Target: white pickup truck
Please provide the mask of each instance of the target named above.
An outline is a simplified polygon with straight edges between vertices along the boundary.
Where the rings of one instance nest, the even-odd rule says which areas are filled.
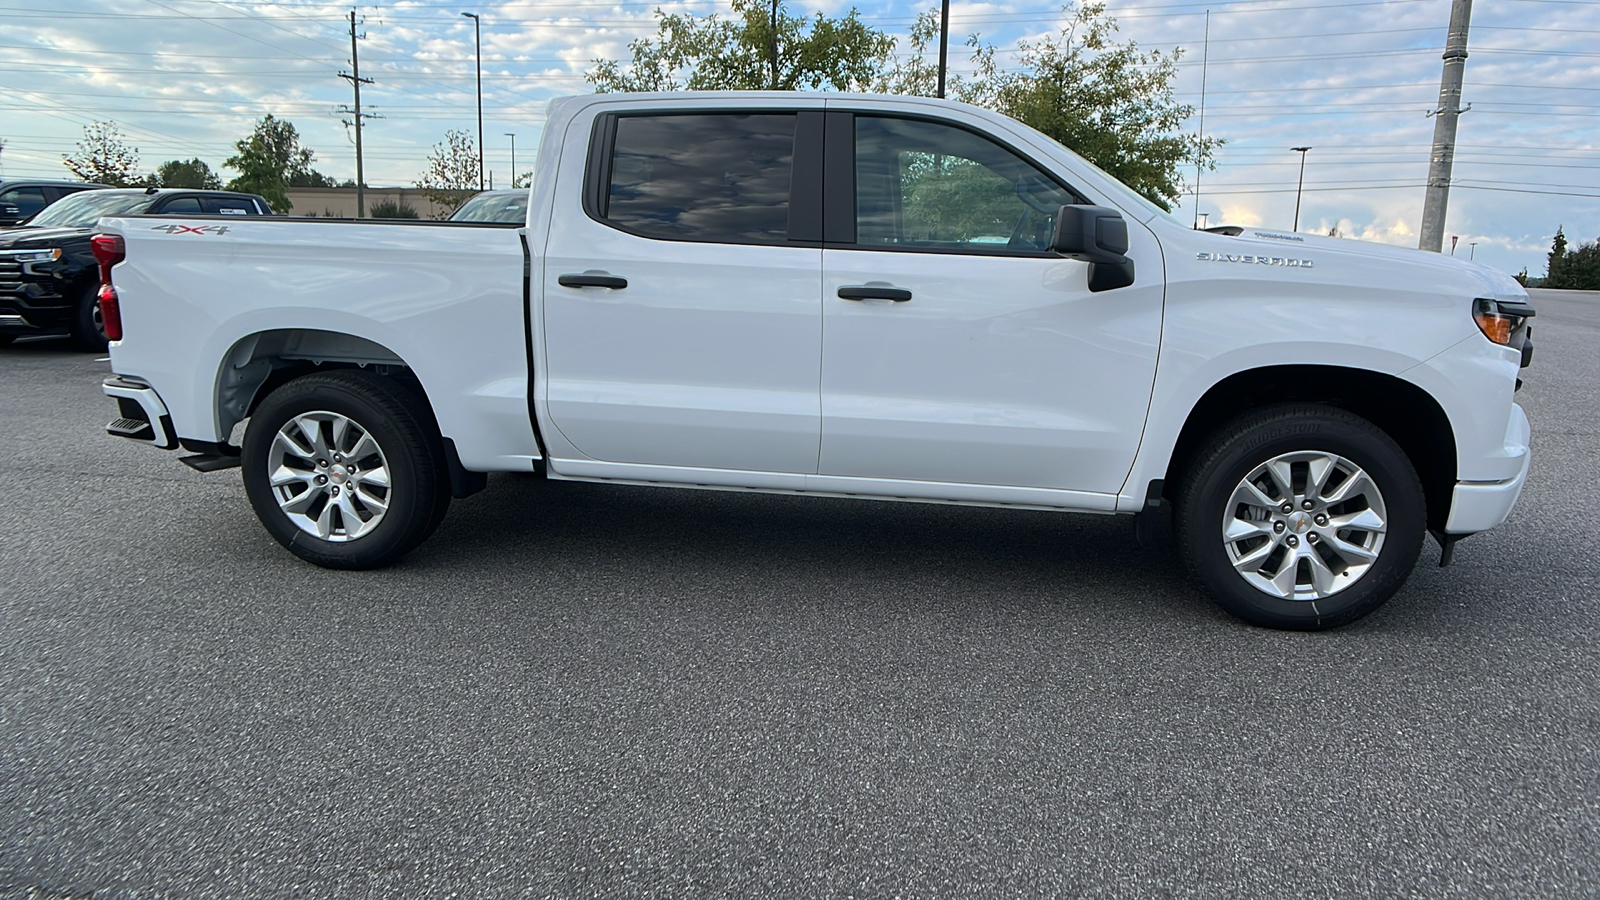
[[[451,502],[484,486],[487,472],[538,472],[555,479],[797,493],[1140,516],[1141,533],[1168,500],[1186,564],[1226,609],[1255,624],[1304,629],[1330,628],[1370,613],[1399,589],[1430,531],[1444,548],[1506,519],[1529,472],[1529,422],[1512,397],[1530,355],[1527,295],[1509,276],[1440,255],[1262,229],[1192,230],[1049,138],[991,111],[930,99],[803,93],[578,96],[551,103],[524,226],[288,219],[108,218],[96,240],[113,371],[103,388],[121,407],[111,433],[197,454],[185,460],[201,470],[241,464],[246,494],[268,531],[294,554],[322,566],[365,569],[393,562],[431,534]]]

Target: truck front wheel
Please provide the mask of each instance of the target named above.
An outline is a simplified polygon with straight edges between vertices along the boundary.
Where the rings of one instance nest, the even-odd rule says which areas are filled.
[[[302,559],[330,569],[369,569],[393,563],[421,542],[442,517],[450,498],[442,444],[422,398],[393,379],[358,370],[341,370],[297,378],[272,393],[252,415],[244,437],[241,464],[247,495],[261,522],[277,541]]]
[[[1314,405],[1282,405],[1263,409],[1230,422],[1216,432],[1188,469],[1175,505],[1177,539],[1190,572],[1231,613],[1255,625],[1296,630],[1320,630],[1347,624],[1376,610],[1394,594],[1414,568],[1425,532],[1426,514],[1423,488],[1407,456],[1389,436],[1362,418],[1336,408]]]

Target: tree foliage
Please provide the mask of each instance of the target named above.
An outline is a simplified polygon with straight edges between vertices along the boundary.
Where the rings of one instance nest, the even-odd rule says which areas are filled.
[[[1103,2],[1064,7],[1066,21],[1055,35],[1034,42],[1020,41],[1019,71],[1000,69],[993,46],[981,46],[976,53],[977,75],[959,85],[957,96],[966,101],[996,109],[1031,126],[1077,152],[1153,202],[1169,210],[1182,193],[1182,168],[1197,163],[1209,165],[1220,140],[1183,133],[1182,125],[1195,111],[1194,106],[1177,102],[1174,89],[1180,52],[1141,51],[1135,43],[1116,43],[1116,21],[1106,15]]]
[[[1541,286],[1546,288],[1576,290],[1600,290],[1600,245],[1593,241],[1580,242],[1576,249],[1570,249],[1563,229],[1558,227],[1548,259],[1547,274]]]
[[[293,207],[287,196],[288,187],[314,187],[335,186],[335,182],[311,168],[315,155],[313,151],[300,145],[298,134],[292,123],[267,114],[255,126],[251,135],[235,143],[237,154],[225,161],[224,165],[239,172],[240,176],[228,182],[227,189],[259,194],[267,200],[275,212],[286,213]]]
[[[1016,68],[1001,68],[997,49],[973,35],[967,41],[977,70],[970,75],[947,77],[946,96],[1000,111],[1026,123],[1072,149],[1163,208],[1170,208],[1183,192],[1183,169],[1196,165],[1214,168],[1214,151],[1222,141],[1185,132],[1182,125],[1196,110],[1177,101],[1174,89],[1180,52],[1142,51],[1134,42],[1118,43],[1116,20],[1106,15],[1103,2],[1063,6],[1065,22],[1057,33],[1036,41],[1019,41]],[[658,13],[658,36],[631,43],[629,62],[602,61],[586,76],[600,92],[734,89],[820,89],[934,96],[937,89],[938,10],[919,15],[901,52],[894,39],[862,23],[854,9],[842,19],[790,17],[780,9],[777,31],[777,66],[773,67],[771,9],[757,0],[732,0],[732,18]]]
[[[473,138],[468,132],[452,129],[446,131],[444,140],[434,146],[428,157],[428,167],[420,178],[414,182],[437,208],[435,218],[446,219],[478,190],[479,159]]]
[[[774,30],[770,5],[760,0],[731,0],[732,16],[657,13],[658,35],[630,43],[630,61],[596,60],[597,67],[585,76],[600,92],[702,90],[802,90],[863,91],[879,81],[892,60],[894,39],[861,22],[855,8],[841,18],[792,16],[780,5]]]
[[[113,121],[98,121],[85,126],[83,140],[77,143],[77,153],[62,155],[63,163],[73,174],[87,182],[123,187],[133,186],[144,182],[136,172],[139,157],[137,148],[131,146]]]
[[[204,162],[196,157],[187,161],[177,160],[170,160],[158,166],[154,178],[154,183],[158,186],[165,187],[199,189],[219,189],[223,186],[220,177]]]

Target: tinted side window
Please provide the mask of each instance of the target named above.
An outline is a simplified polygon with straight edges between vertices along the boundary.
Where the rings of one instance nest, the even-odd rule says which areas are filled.
[[[794,158],[795,114],[759,114],[630,115],[617,118],[609,181],[604,195],[602,217],[619,227],[651,237],[730,243],[781,243],[786,241],[791,173]]]
[[[42,189],[35,187],[26,187],[3,192],[0,192],[0,203],[15,205],[19,210],[17,215],[22,218],[29,217],[45,207],[47,203]]]
[[[203,210],[208,213],[230,215],[249,215],[256,214],[254,202],[238,198],[205,197],[201,202]]]
[[[919,249],[1043,251],[1049,248],[1056,215],[1061,205],[1077,202],[1072,194],[1027,161],[989,139],[957,127],[925,121],[858,115],[855,120],[856,160],[857,244],[873,246],[894,246]]]
[[[181,197],[168,202],[160,210],[160,214],[173,214],[198,213],[202,212],[200,203],[196,197]]]

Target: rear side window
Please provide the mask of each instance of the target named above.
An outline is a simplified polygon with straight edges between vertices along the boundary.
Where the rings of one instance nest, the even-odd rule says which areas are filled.
[[[786,243],[791,174],[793,169],[796,116],[792,113],[720,113],[683,115],[622,116],[617,119],[610,163],[600,201],[600,218],[618,227],[647,237],[725,243]]]
[[[160,210],[160,214],[178,214],[201,213],[201,204],[195,197],[181,197],[166,203]]]
[[[18,209],[18,217],[25,218],[31,216],[44,208],[47,204],[43,191],[36,187],[25,187],[11,190],[0,193],[0,203],[15,205]]]
[[[205,212],[214,214],[231,215],[250,215],[255,214],[254,204],[250,201],[238,198],[227,198],[207,197],[202,199],[201,203]]]

